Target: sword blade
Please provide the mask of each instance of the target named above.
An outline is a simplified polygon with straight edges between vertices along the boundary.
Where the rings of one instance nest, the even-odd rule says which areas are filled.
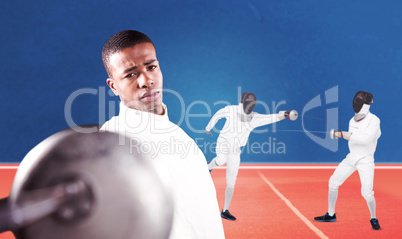
[[[331,132],[323,131],[318,131],[302,130],[277,130],[275,131],[288,132],[302,132],[306,133],[304,132],[317,133],[326,133],[324,134],[329,133]]]

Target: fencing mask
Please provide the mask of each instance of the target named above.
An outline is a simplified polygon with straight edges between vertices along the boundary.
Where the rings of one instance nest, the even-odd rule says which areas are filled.
[[[373,95],[370,93],[362,91],[358,91],[355,95],[353,99],[353,108],[356,114],[355,115],[354,119],[357,121],[361,120],[362,119],[368,114],[370,106],[373,102]]]
[[[243,106],[243,110],[246,115],[247,113],[247,115],[251,113],[255,107],[256,103],[256,97],[253,93],[247,92],[243,92],[245,93],[242,93],[240,102]]]

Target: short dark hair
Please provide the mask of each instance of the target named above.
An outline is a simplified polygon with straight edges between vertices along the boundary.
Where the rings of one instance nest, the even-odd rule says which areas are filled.
[[[102,60],[106,71],[109,77],[111,76],[109,66],[109,60],[111,55],[124,50],[124,49],[133,47],[138,44],[145,43],[149,43],[153,44],[150,38],[146,35],[138,31],[132,30],[126,30],[119,32],[114,35],[107,41],[103,47],[102,52]]]

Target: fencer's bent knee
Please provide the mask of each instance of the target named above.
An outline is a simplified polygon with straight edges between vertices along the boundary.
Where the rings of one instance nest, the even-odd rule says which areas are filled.
[[[236,177],[232,178],[227,178],[227,187],[231,187],[234,188],[236,180]]]
[[[334,191],[338,190],[338,189],[340,185],[337,179],[336,181],[332,175],[331,178],[330,178],[328,186],[330,190],[334,190]]]
[[[225,164],[226,162],[226,157],[221,155],[217,155],[216,159],[215,157],[215,162],[214,162],[216,166],[220,166]]]
[[[368,201],[369,201],[369,202],[374,200],[374,191],[372,189],[372,185],[362,185],[361,189],[361,193],[364,198]]]
[[[226,188],[230,188],[234,189],[234,185],[227,185]]]

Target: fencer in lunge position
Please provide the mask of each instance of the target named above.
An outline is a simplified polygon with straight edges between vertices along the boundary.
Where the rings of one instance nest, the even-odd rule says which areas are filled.
[[[297,113],[295,110],[291,111],[281,111],[277,114],[269,114],[265,115],[254,112],[253,111],[257,101],[256,96],[252,93],[244,92],[241,96],[239,105],[230,105],[220,110],[212,117],[205,130],[207,134],[213,134],[210,132],[219,119],[226,118],[226,121],[217,140],[216,151],[217,156],[209,162],[208,167],[211,171],[215,167],[222,165],[226,163],[227,165],[226,177],[227,185],[225,193],[225,203],[220,217],[230,220],[237,220],[228,210],[233,195],[235,183],[239,169],[240,161],[241,147],[246,145],[250,133],[254,128],[265,125],[277,122],[286,118],[293,120],[297,119]]]
[[[376,230],[380,229],[379,223],[376,217],[376,204],[373,191],[374,169],[374,153],[376,150],[378,138],[381,136],[380,119],[369,111],[370,106],[373,102],[373,97],[371,93],[360,91],[354,96],[353,103],[353,107],[355,114],[349,123],[349,132],[336,130],[331,132],[331,138],[343,138],[349,141],[348,143],[350,152],[342,162],[338,166],[329,180],[328,205],[328,211],[325,215],[313,218],[317,221],[326,222],[336,221],[335,206],[338,195],[338,187],[356,170],[358,170],[361,183],[361,191],[362,195],[366,200],[371,216],[371,221],[372,228]]]

